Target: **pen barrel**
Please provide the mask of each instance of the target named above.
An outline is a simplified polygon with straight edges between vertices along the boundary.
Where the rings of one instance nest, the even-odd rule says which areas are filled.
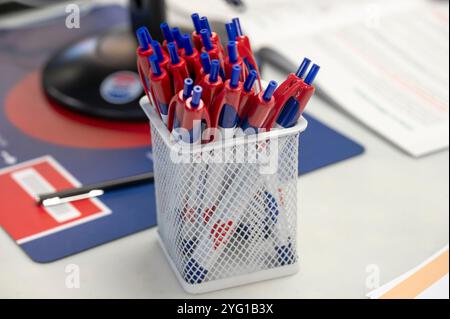
[[[168,54],[169,50],[168,52],[168,47],[166,46],[170,43],[169,41],[165,40],[164,39],[162,43],[162,47],[164,51],[164,52]],[[171,42],[175,42],[173,41],[172,41]]]
[[[155,98],[156,107],[160,113],[162,119],[164,124],[168,125],[168,118],[169,106],[173,93],[171,80],[168,74],[163,69],[160,76],[156,76],[152,73],[150,80],[151,85],[151,89]]]
[[[203,74],[201,61],[200,60],[200,56],[197,50],[193,48],[193,54],[188,56],[186,55],[183,56],[186,62],[190,76],[191,78],[196,79],[196,80],[201,78]]]
[[[173,85],[172,85],[174,92],[178,92],[183,89],[184,85],[184,80],[189,77],[189,74],[186,62],[181,56],[179,59],[179,63],[175,64],[173,64],[169,63],[168,66],[169,72],[171,76]]]
[[[315,88],[311,85],[309,85],[303,82],[298,93],[296,97],[299,102],[299,112],[296,117],[297,121],[301,115],[306,107],[311,98],[314,94],[315,92]]]
[[[141,83],[147,96],[154,106],[155,102],[155,97],[153,92],[151,89],[150,81],[149,80],[151,71],[150,66],[148,59],[153,53],[153,51],[150,46],[149,49],[144,51],[139,46],[136,52],[137,56],[137,68],[139,75]]]
[[[185,100],[183,96],[183,91],[179,91],[175,96],[173,96],[170,102],[168,112],[168,116],[167,127],[170,132],[172,132],[174,125],[175,115],[175,111],[179,109],[184,107]]]
[[[287,102],[291,97],[295,97],[299,92],[300,88],[302,87],[304,83],[302,79],[296,76],[294,73],[290,73],[287,78],[282,84],[278,86],[273,95],[275,99],[275,104],[271,111],[265,124],[266,130],[272,128],[276,121],[280,113]]]
[[[275,98],[272,96],[270,100],[266,101],[263,97],[264,92],[260,92],[260,93],[252,98],[249,102],[249,109],[247,117],[244,121],[242,128],[244,131],[249,128],[251,128],[257,131],[262,128],[263,128],[274,107],[275,103]]]
[[[161,69],[166,70],[164,71],[169,72],[168,65],[169,65],[170,59],[166,52],[163,52],[163,58],[162,60],[158,62]]]
[[[203,122],[205,122],[205,128],[210,128],[210,120],[209,115],[205,106],[201,99],[199,105],[195,107],[191,105],[192,98],[187,98],[189,99],[185,100],[182,107],[175,108],[172,134],[174,135],[175,139],[187,144],[200,144],[202,135],[203,126]]]
[[[296,86],[294,90],[289,90],[284,97],[280,101],[280,103],[284,103],[277,111],[275,118],[275,122],[281,126],[287,128],[295,125],[303,112],[310,99],[313,95],[315,90],[313,86],[309,85],[302,81],[298,81]]]
[[[243,61],[246,66],[247,72],[250,72],[252,69],[257,71],[258,73],[258,77],[257,81],[258,81],[259,88],[262,88],[260,76],[259,78],[259,68],[251,46],[249,38],[247,36],[243,35],[244,36],[238,36],[236,39],[238,52]]]
[[[221,73],[225,72],[224,71],[224,57],[223,52],[220,51],[217,46],[213,42],[213,47],[211,50],[207,51],[203,48],[202,47],[202,52],[203,52],[207,53],[210,57],[211,61],[213,60],[217,60],[219,61]]]
[[[219,35],[215,32],[211,32],[211,42],[215,45],[222,56],[222,58],[225,54],[223,53],[225,52],[220,39]]]
[[[142,50],[139,46],[136,51],[137,57],[137,61],[139,69],[143,69],[142,70],[147,78],[150,74],[150,65],[148,61],[148,59],[152,54],[153,56],[153,51],[151,47],[148,47],[150,48],[146,50]]]
[[[239,112],[241,120],[246,118],[250,107],[251,107],[251,103],[250,102],[255,95],[254,89],[253,88],[249,91],[242,90],[244,91],[242,91],[239,103]]]
[[[244,64],[242,59],[239,56],[237,62],[234,63],[230,62],[229,57],[226,57],[224,63],[224,68],[225,76],[228,80],[229,79],[231,78],[232,70],[233,66],[237,65],[238,66],[241,68],[240,81],[244,82],[247,74],[247,68]]]
[[[200,34],[195,31],[193,31],[192,34],[192,38],[193,44],[195,48],[198,52],[201,52],[203,47],[203,44],[202,39]]]
[[[199,84],[203,89],[202,98],[202,99],[209,112],[211,112],[212,105],[213,101],[218,93],[220,92],[223,87],[223,83],[222,78],[218,77],[217,81],[213,83],[210,80],[210,74],[205,74]]]
[[[224,128],[226,129],[230,128],[234,128],[238,125],[240,121],[239,114],[239,105],[241,93],[243,88],[241,81],[236,88],[230,87],[230,80],[226,80],[224,84],[223,89],[216,97],[213,102],[212,106],[210,110],[212,125],[214,127]]]

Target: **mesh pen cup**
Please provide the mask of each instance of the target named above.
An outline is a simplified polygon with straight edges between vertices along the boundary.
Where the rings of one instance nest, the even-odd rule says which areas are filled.
[[[298,272],[297,229],[297,217],[298,207],[297,192],[299,135],[307,126],[306,120],[301,118],[295,127],[250,135],[244,135],[223,141],[200,145],[188,145],[175,142],[170,133],[150,104],[146,96],[139,101],[150,121],[155,180],[158,232],[160,243],[182,287],[189,293],[201,293],[292,274]]]

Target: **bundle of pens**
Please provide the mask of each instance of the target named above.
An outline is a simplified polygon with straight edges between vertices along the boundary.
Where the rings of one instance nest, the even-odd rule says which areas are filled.
[[[161,26],[165,41],[161,44],[153,40],[145,27],[137,31],[140,46],[137,51],[139,72],[147,96],[141,100],[141,105],[151,121],[151,133],[156,190],[158,231],[163,248],[182,286],[189,292],[204,292],[294,273],[297,269],[296,218],[298,209],[297,192],[299,135],[306,127],[306,121],[300,116],[314,92],[312,84],[319,70],[317,64],[310,67],[311,61],[305,58],[296,73],[292,73],[279,87],[273,80],[263,89],[256,61],[248,37],[243,34],[237,18],[226,24],[228,42],[224,49],[216,32],[211,31],[207,18],[193,13],[192,18],[195,28],[192,35],[182,34],[178,28],[170,28],[165,22]],[[174,154],[186,153],[189,161],[178,161]],[[184,143],[173,143],[173,138]],[[205,145],[211,141],[223,141]]]
[[[139,45],[137,51],[139,72],[146,94],[167,127],[178,139],[192,144],[217,140],[218,135],[225,139],[235,136],[238,126],[246,134],[256,133],[262,130],[269,130],[274,127],[285,128],[295,125],[314,92],[313,82],[320,68],[316,63],[308,70],[311,61],[305,57],[296,74],[292,74],[277,88],[276,81],[270,81],[263,91],[257,64],[248,37],[243,34],[239,19],[235,17],[231,23],[226,24],[228,43],[225,50],[216,32],[212,31],[207,18],[194,13],[191,17],[195,28],[191,35],[182,33],[178,27],[170,28],[167,23],[161,23],[161,30],[165,39],[163,43],[153,40],[146,27],[142,27],[137,30]],[[209,128],[217,129],[212,138],[202,139],[202,131]],[[189,134],[179,134],[183,130]]]

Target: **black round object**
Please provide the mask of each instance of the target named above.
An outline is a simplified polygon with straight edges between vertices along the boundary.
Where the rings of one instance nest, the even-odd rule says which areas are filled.
[[[144,95],[136,69],[136,52],[137,44],[129,28],[123,28],[89,38],[65,48],[52,57],[43,70],[43,88],[49,99],[66,108],[92,116],[115,120],[127,120],[138,121],[147,119],[140,107],[138,102],[140,97]]]

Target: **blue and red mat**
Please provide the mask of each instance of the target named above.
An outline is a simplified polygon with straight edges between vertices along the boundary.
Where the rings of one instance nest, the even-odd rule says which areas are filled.
[[[116,24],[128,23],[128,12],[119,6],[96,8],[82,17],[83,27],[79,29],[63,29],[65,17],[58,17],[32,26],[15,29],[0,29],[0,67],[2,71],[0,89],[0,225],[31,259],[37,262],[50,262],[156,225],[154,185],[137,186],[109,192],[98,199],[81,201],[59,209],[45,209],[36,205],[34,201],[36,183],[48,189],[61,189],[151,171],[152,167],[149,131],[148,123],[117,123],[84,117],[50,104],[41,90],[40,69],[51,54],[61,47],[79,39],[110,28],[112,20]],[[363,153],[363,147],[328,127],[310,116],[306,115],[310,125],[302,136],[300,175]]]

